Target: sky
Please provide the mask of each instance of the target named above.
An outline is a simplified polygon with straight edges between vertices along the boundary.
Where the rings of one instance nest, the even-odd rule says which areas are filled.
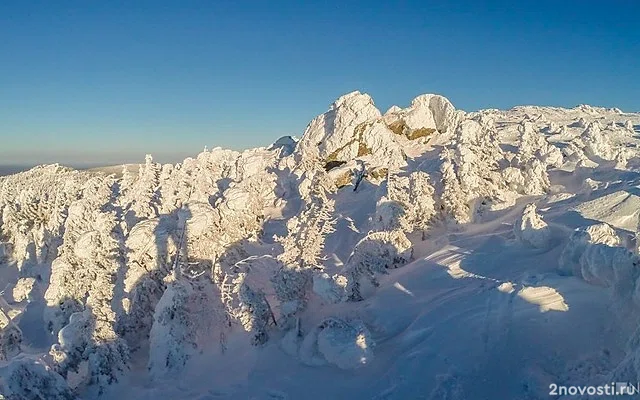
[[[439,93],[449,98],[456,107],[468,111],[528,104],[572,107],[583,103],[640,112],[640,1],[522,1],[510,2],[472,1],[256,1],[49,1],[0,1],[0,166],[58,162],[69,165],[141,162],[148,152],[161,162],[175,162],[198,153],[206,146],[239,149],[267,145],[283,135],[301,135],[310,120],[325,111],[338,96],[356,90],[370,94],[382,112],[394,104],[406,106],[420,93]]]

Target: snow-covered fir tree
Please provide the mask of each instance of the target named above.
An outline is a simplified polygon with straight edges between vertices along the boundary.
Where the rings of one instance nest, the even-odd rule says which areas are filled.
[[[335,220],[332,214],[335,207],[335,201],[330,198],[330,191],[334,186],[323,171],[317,170],[311,172],[311,177],[306,178],[309,182],[309,192],[302,195],[305,202],[305,209],[297,216],[291,218],[287,223],[288,235],[277,239],[283,247],[283,253],[278,256],[279,260],[288,265],[296,265],[301,269],[321,268],[322,254],[326,235],[334,232]]]

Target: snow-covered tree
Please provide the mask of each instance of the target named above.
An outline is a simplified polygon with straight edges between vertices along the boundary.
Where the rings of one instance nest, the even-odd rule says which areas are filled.
[[[456,130],[451,144],[440,153],[441,162],[440,169],[441,181],[437,191],[440,196],[439,208],[442,214],[458,223],[468,223],[488,209],[492,210],[503,209],[514,204],[518,188],[509,182],[514,179],[520,182],[522,173],[515,176],[504,176],[503,169],[509,162],[507,153],[503,152],[499,145],[499,140],[494,124],[490,121],[484,121],[479,122],[472,120],[461,121]],[[519,171],[516,167],[513,172]],[[428,178],[422,180],[428,182]]]
[[[118,218],[115,212],[109,210],[113,201],[114,180],[98,178],[88,181],[83,190],[83,197],[70,205],[65,226],[64,242],[58,258],[53,262],[49,287],[45,295],[48,305],[44,316],[52,333],[58,333],[59,343],[53,346],[51,352],[58,370],[65,377],[69,370],[77,370],[79,362],[88,361],[87,384],[96,386],[99,390],[117,379],[127,369],[128,351],[126,344],[115,333],[116,316],[112,303],[115,296],[115,282],[120,271],[123,266],[123,239]]]
[[[102,321],[97,320],[89,308],[85,310],[72,314],[68,324],[58,332],[58,343],[53,345],[50,351],[56,370],[65,378],[71,370],[77,373],[80,365],[83,361],[87,362],[88,369],[85,383],[96,387],[99,392],[109,385],[117,381],[128,368],[129,352],[128,347],[122,339],[114,335],[110,338],[105,337],[104,327],[101,331],[99,325]]]
[[[545,164],[560,168],[563,162],[562,152],[556,147],[548,142],[545,136],[535,129],[534,123],[529,122],[522,122],[518,128],[520,136],[518,146],[518,155],[523,163],[534,157],[537,158]]]
[[[122,170],[122,176],[119,183],[120,192],[119,193],[121,199],[125,199],[129,194],[133,186],[134,182],[134,178],[129,170],[128,165],[123,165]]]
[[[429,227],[432,219],[436,215],[434,196],[435,190],[431,182],[431,178],[426,172],[420,171],[416,171],[410,175],[411,192],[410,205],[410,209],[408,215],[408,219],[414,229],[424,231]]]
[[[388,232],[371,232],[356,245],[346,264],[345,271],[348,283],[346,289],[347,300],[359,301],[366,297],[371,289],[378,286],[376,275],[386,273],[387,269],[396,268],[409,262],[412,256],[411,244],[403,233],[397,230]]]
[[[584,146],[583,150],[588,157],[594,157],[606,160],[614,160],[619,152],[619,148],[612,142],[610,137],[602,132],[602,130],[598,122],[592,122],[587,127],[580,137],[581,141]]]
[[[435,191],[426,172],[416,171],[407,176],[403,176],[396,173],[388,173],[387,182],[387,196],[383,196],[377,203],[376,212],[372,219],[372,229],[378,231],[398,229],[407,232],[420,231],[424,232],[431,224],[433,218],[436,214],[434,196]]]
[[[23,275],[32,276],[40,275],[39,271],[29,269],[41,263],[49,263],[56,255],[57,250],[61,243],[68,206],[81,195],[81,188],[87,178],[87,174],[53,165],[37,167],[29,171],[3,178],[0,182],[0,235],[11,244],[12,255]]]
[[[21,355],[11,360],[12,361],[4,368],[0,369],[0,392],[5,399],[9,400],[77,400],[76,396],[62,377],[55,372],[42,360],[32,356]]]
[[[16,302],[21,302],[27,300],[31,300],[33,292],[36,288],[37,284],[36,278],[28,277],[26,278],[20,278],[13,289],[12,294],[13,300]]]
[[[450,152],[444,150],[442,154],[442,163],[440,168],[443,190],[440,200],[440,208],[445,214],[445,216],[451,218],[458,223],[466,223],[471,220],[469,207],[465,200],[466,197],[462,191],[461,185],[454,168],[451,158]]]
[[[87,349],[91,344],[91,335],[94,328],[95,319],[93,317],[90,310],[86,310],[72,314],[69,319],[69,323],[62,328],[58,333],[58,343],[52,346],[50,353],[55,363],[57,372],[66,378],[69,371],[77,371],[80,364],[85,358],[85,353]]]
[[[516,222],[514,226],[514,233],[517,239],[526,245],[538,248],[545,248],[549,243],[551,235],[551,230],[538,213],[534,203],[530,203],[524,209],[521,217]]]
[[[277,257],[282,263],[290,265],[296,265],[303,269],[314,268],[321,268],[322,253],[326,236],[334,231],[335,221],[333,213],[335,206],[335,201],[329,197],[328,187],[332,185],[324,172],[316,170],[310,179],[310,189],[305,197],[306,206],[299,216],[292,217],[286,224],[289,232],[287,236],[277,238],[285,251]]]
[[[8,360],[17,355],[21,350],[21,345],[23,337],[22,332],[19,327],[14,324],[4,312],[0,309],[0,361]]]
[[[157,303],[161,298],[166,287],[164,280],[172,271],[174,260],[178,252],[179,234],[177,217],[164,216],[158,219],[152,219],[140,222],[132,229],[126,241],[128,252],[127,269],[124,281],[124,297],[122,301],[123,315],[119,316],[117,323],[117,330],[128,342],[133,348],[137,348],[147,338],[153,322],[153,314]]]
[[[52,262],[50,283],[45,295],[48,307],[45,313],[45,319],[51,332],[55,334],[68,320],[71,314],[82,310],[96,275],[101,276],[113,276],[119,266],[120,248],[119,240],[113,236],[119,227],[113,211],[104,212],[100,211],[112,202],[114,180],[98,177],[88,180],[83,189],[83,197],[69,205],[68,216],[65,221],[63,244],[59,250],[59,256]]]
[[[291,322],[291,318],[299,311],[304,309],[307,303],[307,292],[311,279],[316,276],[313,271],[302,269],[290,264],[279,265],[275,273],[271,276],[270,280],[274,288],[275,295],[278,302],[277,310],[281,321],[280,324],[285,325]]]
[[[278,325],[277,318],[282,323],[287,323],[289,317],[305,305],[305,287],[307,283],[307,277],[304,272],[294,267],[289,268],[272,256],[267,255],[258,257],[252,256],[237,262],[228,272],[224,272],[220,279],[219,285],[223,303],[230,321],[238,322],[246,332],[250,333],[251,341],[254,345],[264,344],[269,338],[268,330],[269,326]]]
[[[191,315],[190,299],[193,295],[193,289],[190,283],[184,280],[173,280],[168,285],[156,307],[153,317],[153,322],[149,339],[150,353],[148,367],[152,376],[159,379],[168,373],[180,371],[197,349],[194,321]]]
[[[406,205],[398,201],[391,200],[383,196],[377,203],[375,213],[372,217],[371,222],[371,228],[375,231],[389,231],[398,230],[402,231],[409,230],[409,226],[406,220]]]
[[[140,165],[138,177],[129,190],[125,204],[126,212],[125,217],[129,228],[139,221],[143,219],[153,218],[158,216],[160,203],[159,189],[161,166],[154,162],[151,155],[146,155],[144,165]]]
[[[546,138],[541,133],[537,131],[532,123],[524,121],[518,127],[519,136],[518,150],[510,165],[503,170],[502,176],[509,189],[523,195],[541,195],[546,193],[551,186],[547,170],[548,166],[559,167],[564,163],[563,153],[556,147],[548,142]]]

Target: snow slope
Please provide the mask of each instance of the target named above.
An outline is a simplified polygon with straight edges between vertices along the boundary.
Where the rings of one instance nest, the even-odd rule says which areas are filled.
[[[78,171],[51,164],[0,179],[0,393],[10,399],[250,399],[418,399],[549,399],[549,385],[600,385],[613,381],[640,381],[638,222],[640,114],[582,105],[572,109],[530,106],[465,113],[439,95],[419,95],[408,107],[379,112],[369,95],[354,92],[343,96],[310,123],[300,140],[286,136],[268,147],[238,152],[215,147],[175,165],[157,165],[150,156],[137,168]]]

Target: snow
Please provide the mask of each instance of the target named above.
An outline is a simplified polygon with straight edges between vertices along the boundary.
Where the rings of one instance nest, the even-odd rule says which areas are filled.
[[[522,216],[517,220],[514,226],[514,233],[517,239],[526,245],[538,248],[545,248],[549,243],[551,236],[551,231],[547,223],[537,214],[537,210],[535,204],[531,203],[524,208]]]
[[[634,130],[640,123],[640,114],[584,105],[573,108],[522,106],[507,110],[458,111],[443,95],[421,94],[405,108],[394,106],[382,115],[368,94],[352,91],[310,122],[300,139],[286,135],[268,146],[239,152],[214,147],[175,165],[161,165],[148,155],[141,164],[79,171],[53,164],[0,178],[0,391],[7,398],[87,399],[340,398],[407,399],[535,399],[548,397],[549,384],[577,385],[640,380],[640,262],[638,255],[640,141]]]
[[[324,273],[313,276],[313,291],[325,301],[329,303],[336,303],[340,301],[344,295],[347,283],[347,279],[341,275],[337,275],[330,276],[325,273]]]
[[[389,109],[385,114],[385,120],[391,122],[399,119],[403,120],[410,129],[431,128],[443,133],[454,129],[460,114],[451,103],[449,100],[442,96],[433,94],[425,94],[415,98],[407,109],[401,109],[398,107]]]
[[[517,295],[529,303],[535,304],[539,306],[541,312],[555,311],[564,312],[568,311],[569,307],[565,301],[564,297],[559,292],[553,288],[544,286],[539,287],[526,287],[520,290]]]
[[[592,200],[586,201],[582,203],[575,208],[584,218],[604,222],[616,228],[632,231],[636,231],[638,219],[640,215],[640,190],[636,187],[632,186],[612,193],[603,195]]]
[[[63,378],[52,371],[43,360],[24,355],[20,355],[15,358],[6,366],[0,369],[2,378],[4,383],[0,387],[4,396],[8,399],[39,399],[62,400],[73,400],[77,398],[73,393]]]
[[[26,278],[20,278],[13,289],[13,300],[16,302],[21,302],[27,300],[31,298],[31,294],[34,289],[36,282],[35,278],[28,277]]]
[[[356,91],[341,97],[334,102],[329,111],[315,118],[306,129],[298,145],[298,151],[305,152],[310,147],[317,147],[320,157],[324,158],[337,151],[344,153],[341,157],[352,158],[358,153],[358,144],[353,141],[355,128],[362,123],[381,117],[380,111],[376,108],[371,97]]]
[[[563,250],[559,260],[559,266],[561,270],[567,273],[572,273],[577,276],[581,275],[580,271],[582,258],[586,251],[586,249],[592,245],[603,245],[609,247],[616,247],[621,244],[621,240],[615,231],[608,225],[608,224],[604,223],[590,226],[578,229],[571,235],[568,242]]]
[[[374,356],[373,351],[375,344],[372,339],[370,333],[364,324],[360,321],[347,322],[335,319],[331,319],[323,322],[320,327],[320,331],[317,335],[317,342],[318,350],[330,364],[333,364],[343,369],[351,369],[359,367],[371,362]]]

